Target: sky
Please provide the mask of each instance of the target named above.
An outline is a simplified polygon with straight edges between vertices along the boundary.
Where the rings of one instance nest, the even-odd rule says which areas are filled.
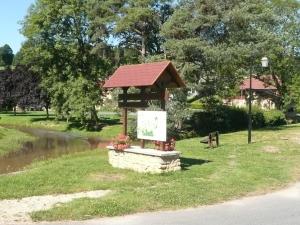
[[[12,48],[14,53],[18,52],[21,46],[21,44],[25,39],[25,37],[18,31],[21,29],[21,25],[18,23],[23,20],[27,13],[27,11],[31,4],[35,2],[35,0],[0,0],[0,46],[7,44]]]

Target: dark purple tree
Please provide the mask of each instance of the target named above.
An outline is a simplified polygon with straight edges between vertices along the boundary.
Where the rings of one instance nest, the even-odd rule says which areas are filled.
[[[13,70],[7,69],[0,72],[0,104],[1,108],[6,110],[13,109],[16,114],[16,108],[17,106],[25,110],[28,109],[40,109],[45,106],[47,113],[47,119],[48,117],[48,109],[50,105],[50,100],[46,92],[40,88],[40,77],[34,73],[25,66],[18,66]]]

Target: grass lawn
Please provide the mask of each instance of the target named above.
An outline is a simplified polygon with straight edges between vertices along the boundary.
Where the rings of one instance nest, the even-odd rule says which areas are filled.
[[[93,131],[88,131],[80,125],[78,121],[72,121],[68,123],[62,120],[55,120],[54,115],[50,115],[49,119],[46,118],[46,112],[28,112],[26,113],[18,113],[16,116],[12,113],[0,113],[0,125],[10,125],[23,126],[36,127],[68,132],[77,133],[83,136],[96,136],[100,137],[104,139],[110,139],[116,136],[121,132],[120,117],[117,115],[110,115],[106,116],[104,115],[100,116],[100,121],[103,126],[102,130],[97,132]]]
[[[31,136],[19,131],[12,129],[8,129],[0,126],[0,156],[2,156],[6,154],[11,151],[16,150],[21,146],[21,144],[27,141],[35,139]]]
[[[31,214],[33,220],[47,220],[86,219],[94,217],[113,216],[145,211],[168,209],[174,209],[211,204],[248,195],[262,193],[276,189],[300,179],[300,125],[294,125],[271,130],[253,131],[253,144],[247,145],[247,132],[239,132],[221,135],[221,147],[209,150],[204,144],[199,144],[199,138],[189,139],[177,142],[177,149],[182,152],[181,162],[183,167],[182,171],[158,175],[144,174],[113,168],[108,164],[107,154],[106,150],[97,150],[70,155],[59,158],[37,163],[31,166],[33,169],[21,174],[0,177],[0,199],[9,199],[37,195],[61,193],[69,193],[89,190],[104,189],[109,189],[113,192],[102,199],[80,199],[61,205],[49,210],[36,212]]]

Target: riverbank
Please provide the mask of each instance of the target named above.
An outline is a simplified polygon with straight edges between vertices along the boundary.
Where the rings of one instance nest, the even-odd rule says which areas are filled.
[[[66,204],[61,204],[50,210],[34,212],[31,215],[34,220],[79,220],[98,217],[123,215],[138,212],[192,207],[216,203],[238,198],[244,196],[269,192],[300,179],[300,125],[295,125],[257,131],[253,131],[253,144],[247,145],[247,132],[239,132],[221,135],[221,144],[219,148],[210,149],[205,145],[200,143],[198,138],[188,139],[177,142],[176,149],[182,152],[181,162],[183,170],[179,172],[157,175],[135,173],[131,171],[113,168],[108,164],[107,151],[88,151],[32,164],[25,173],[0,177],[0,199],[13,199],[39,195],[69,193],[94,190],[112,190],[111,194],[101,199],[78,199]]]
[[[23,132],[13,129],[11,129],[3,127],[0,124],[0,156],[3,156],[7,154],[20,148],[24,142],[34,140],[34,137],[31,136]]]
[[[33,162],[61,157],[63,155],[73,154],[77,152],[80,152],[92,150],[96,148],[104,147],[108,145],[109,141],[104,141],[97,137],[83,137],[77,134],[72,133],[68,132],[63,132],[42,128],[7,125],[6,129],[7,128],[12,128],[25,133],[31,135],[35,140],[28,140],[19,147],[10,149],[7,154],[0,158],[0,175],[5,174],[12,173],[24,170],[28,166]],[[18,138],[18,133],[13,137]],[[17,141],[12,140],[15,145]],[[7,145],[11,147],[15,147],[13,146]]]
[[[51,113],[48,119],[46,117],[46,113],[41,111],[42,112],[32,112],[18,113],[15,115],[12,113],[3,113],[5,112],[0,113],[0,124],[5,125],[22,126],[40,128],[49,129],[58,131],[75,133],[76,134],[87,137],[94,137],[96,136],[104,140],[109,140],[117,136],[121,131],[120,116],[116,114],[112,114],[106,115],[107,114],[100,115],[100,121],[102,128],[98,131],[87,131],[86,128],[82,127],[78,121],[71,120],[69,123],[64,120],[56,120],[54,116]]]

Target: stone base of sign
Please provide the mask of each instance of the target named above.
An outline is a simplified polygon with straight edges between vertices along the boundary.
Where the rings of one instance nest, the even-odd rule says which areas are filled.
[[[130,169],[138,172],[145,173],[161,173],[181,170],[180,157],[180,152],[176,151],[161,151],[153,149],[143,149],[137,146],[132,146],[129,148],[122,151],[115,150],[112,146],[108,146],[109,151],[108,156],[109,154],[109,162],[113,167],[125,169]]]

